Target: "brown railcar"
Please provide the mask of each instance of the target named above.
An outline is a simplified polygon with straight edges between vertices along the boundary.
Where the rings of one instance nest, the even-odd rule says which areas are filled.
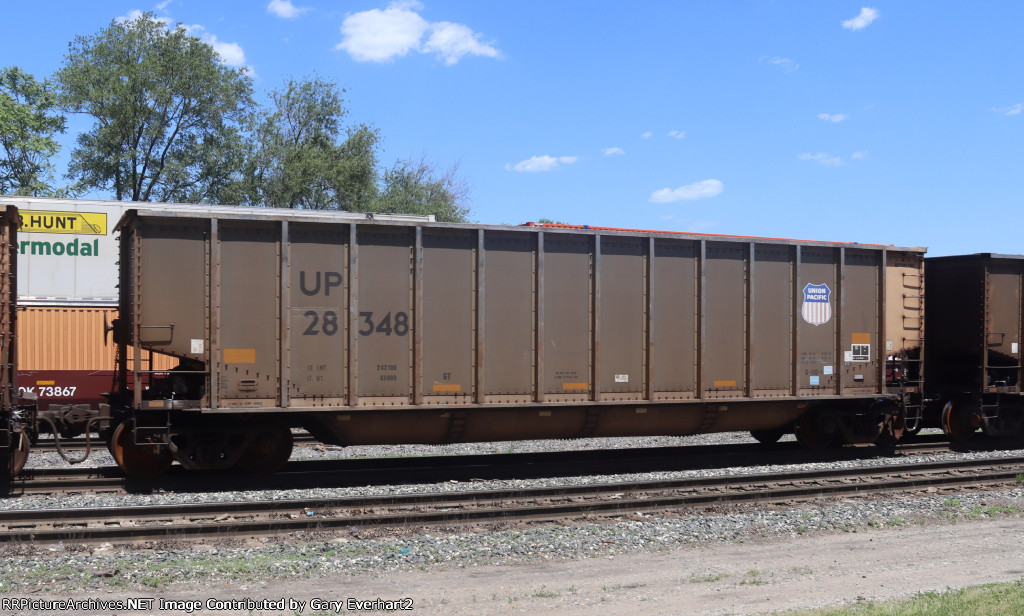
[[[149,209],[128,212],[121,222],[120,320],[114,332],[123,357],[153,351],[181,359],[171,378],[146,389],[129,385],[147,378],[141,359],[120,366],[121,395],[105,411],[116,425],[112,448],[123,469],[139,474],[157,473],[174,459],[193,469],[238,465],[255,470],[273,470],[290,452],[289,427],[303,426],[323,440],[337,444],[420,443],[598,436],[673,435],[748,429],[766,441],[794,428],[804,443],[819,447],[835,442],[893,441],[903,430],[904,412],[920,384],[894,376],[894,358],[919,358],[923,335],[923,248],[553,226],[510,227],[329,219],[312,213],[248,210],[207,212]]]
[[[19,406],[16,363],[17,353],[17,339],[15,333],[17,311],[17,232],[19,223],[18,210],[15,206],[7,206],[0,210],[0,477],[9,477],[19,472],[25,463],[29,448],[29,436],[24,428],[33,420],[34,406]]]
[[[1024,255],[981,254],[930,258],[926,260],[927,316],[928,343],[925,356],[927,365],[926,396],[930,401],[931,414],[953,438],[966,438],[979,428],[992,435],[1019,435],[1024,425],[1024,389],[1021,382],[1021,344],[1024,333],[1024,309],[1022,289],[1024,285]]]

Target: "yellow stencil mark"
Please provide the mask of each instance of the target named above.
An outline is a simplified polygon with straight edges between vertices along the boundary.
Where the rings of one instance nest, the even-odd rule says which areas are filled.
[[[461,392],[461,384],[433,384],[433,392]]]
[[[224,362],[230,364],[256,364],[256,350],[251,348],[249,349],[223,349]]]

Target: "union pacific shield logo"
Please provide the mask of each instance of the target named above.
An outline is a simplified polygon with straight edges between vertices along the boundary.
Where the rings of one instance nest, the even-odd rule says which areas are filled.
[[[809,283],[803,288],[804,300],[801,309],[802,318],[807,322],[816,326],[826,323],[831,319],[832,313],[830,302],[830,288],[825,284],[817,284]]]

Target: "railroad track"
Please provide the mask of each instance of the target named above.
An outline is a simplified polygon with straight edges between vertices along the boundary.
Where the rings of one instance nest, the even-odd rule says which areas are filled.
[[[0,511],[0,543],[117,541],[132,542],[173,538],[183,539],[331,531],[351,527],[381,526],[404,527],[560,519],[675,510],[713,503],[788,502],[820,498],[970,486],[1021,484],[1024,479],[1024,456],[997,460],[962,460],[902,465],[891,467],[865,467],[752,475],[560,486],[528,489],[461,491],[365,497],[303,499],[68,509]]]
[[[153,479],[126,478],[117,467],[86,468],[28,469],[7,490],[10,495],[110,492],[114,493],[201,492],[328,487],[523,478],[610,474],[821,462],[874,458],[880,454],[875,447],[849,447],[836,450],[812,451],[800,448],[796,443],[782,443],[771,447],[755,444],[745,444],[506,454],[486,454],[388,458],[369,458],[305,461],[291,461],[278,473],[268,476],[226,472],[192,472],[176,467],[163,476]],[[907,457],[950,452],[948,441],[930,437],[923,441],[899,446],[899,453]],[[1000,449],[991,441],[980,441],[972,447],[962,446],[962,450],[983,451]]]

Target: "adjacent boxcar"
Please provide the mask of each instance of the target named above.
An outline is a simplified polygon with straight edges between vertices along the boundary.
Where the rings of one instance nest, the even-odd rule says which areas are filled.
[[[272,470],[283,462],[291,448],[289,427],[303,426],[324,441],[341,444],[410,443],[644,435],[749,430],[767,441],[794,427],[801,441],[819,447],[835,442],[893,441],[903,431],[903,404],[919,392],[919,382],[894,377],[890,359],[920,356],[923,334],[923,249],[871,245],[552,226],[510,227],[331,219],[308,212],[130,210],[121,221],[120,316],[114,335],[126,358],[128,347],[179,357],[181,364],[170,379],[140,388],[148,373],[141,359],[120,366],[123,395],[106,410],[116,428],[111,447],[123,469],[140,475],[158,472],[174,459],[193,469],[237,465],[254,470]]]
[[[1024,277],[1024,255],[982,254],[930,258],[926,260],[926,283],[928,294],[926,309],[928,334],[926,395],[944,430],[954,438],[966,438],[979,428],[992,435],[1019,434],[1024,426],[1024,390],[1021,383],[1021,344],[1024,325],[1024,307],[1022,303],[1022,281]]]
[[[0,209],[0,478],[8,478],[18,473],[25,464],[29,448],[29,437],[25,430],[27,423],[33,419],[23,415],[32,413],[32,408],[19,408],[18,400],[16,361],[17,355],[17,340],[15,333],[17,298],[17,232],[19,223],[18,210],[14,205]]]

